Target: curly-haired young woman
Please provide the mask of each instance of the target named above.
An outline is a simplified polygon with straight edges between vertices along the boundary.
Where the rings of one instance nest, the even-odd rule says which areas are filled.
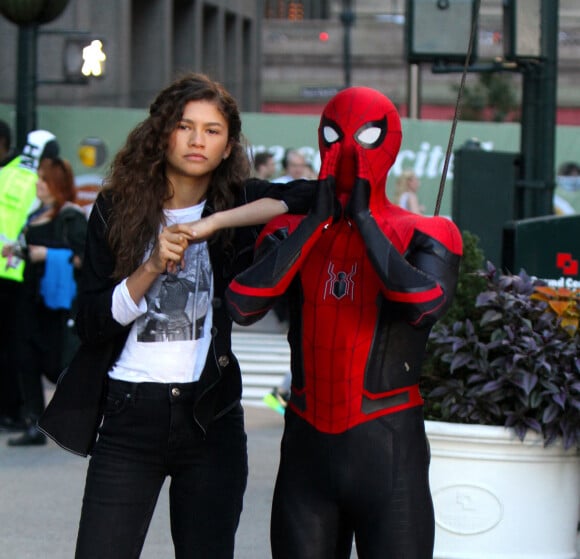
[[[312,190],[308,184],[278,185],[251,179],[249,161],[242,140],[240,115],[235,101],[221,85],[202,75],[190,74],[176,81],[160,93],[150,107],[149,116],[131,132],[117,156],[90,217],[79,303],[78,328],[82,343],[39,424],[41,429],[64,447],[83,456],[91,453],[76,548],[76,558],[127,559],[139,556],[162,484],[169,477],[171,529],[176,558],[193,557],[211,559],[231,558],[247,477],[247,452],[241,396],[240,368],[231,348],[231,319],[223,302],[224,291],[235,274],[251,264],[258,228],[249,225],[266,223],[274,216],[308,207]]]

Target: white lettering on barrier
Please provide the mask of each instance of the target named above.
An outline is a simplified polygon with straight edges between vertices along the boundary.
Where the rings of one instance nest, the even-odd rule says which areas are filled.
[[[405,168],[411,167],[418,178],[436,179],[442,175],[445,159],[445,151],[442,145],[432,145],[428,142],[421,142],[419,150],[401,149],[398,154],[389,174],[399,177]],[[249,149],[250,154],[265,151],[271,152],[274,156],[275,161],[279,165],[283,158],[286,148],[279,145],[268,146],[254,144]],[[311,146],[299,146],[295,148],[304,153],[308,160],[312,162],[315,172],[319,171],[321,162],[319,150]],[[453,153],[450,158],[447,174],[447,180],[453,179]],[[493,150],[493,142],[482,142],[482,149]]]
[[[571,277],[563,277],[563,276],[557,279],[551,278],[542,278],[550,287],[555,288],[565,288],[573,290],[580,289],[580,280],[577,280]]]

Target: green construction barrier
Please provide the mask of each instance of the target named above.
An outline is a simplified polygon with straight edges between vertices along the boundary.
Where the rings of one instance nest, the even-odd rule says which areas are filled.
[[[461,231],[466,230],[478,236],[486,259],[499,266],[502,258],[502,238],[503,228],[506,223],[516,218],[515,184],[518,171],[519,154],[483,150],[467,145],[455,151],[452,203],[452,218]]]
[[[506,224],[503,234],[503,266],[506,270],[517,273],[523,268],[530,275],[545,279],[552,287],[563,287],[571,289],[580,289],[580,214],[570,216],[547,216],[514,221]]]

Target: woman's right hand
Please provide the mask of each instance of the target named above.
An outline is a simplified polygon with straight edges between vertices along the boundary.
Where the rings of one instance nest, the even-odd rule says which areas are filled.
[[[182,224],[164,227],[158,236],[157,242],[149,258],[132,273],[127,279],[126,284],[129,294],[135,303],[139,304],[151,286],[155,282],[159,275],[167,272],[176,274],[178,266],[183,264],[185,251],[191,239],[191,235],[188,228]]]
[[[192,240],[191,229],[183,224],[177,224],[164,227],[158,236],[158,240],[147,262],[149,269],[159,274],[169,271],[174,271],[179,265],[183,265],[183,260],[185,251]]]

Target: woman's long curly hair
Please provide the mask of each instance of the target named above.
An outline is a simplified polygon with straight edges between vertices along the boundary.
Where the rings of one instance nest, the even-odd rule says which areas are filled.
[[[180,122],[187,102],[200,100],[214,102],[228,124],[228,132],[231,149],[230,156],[222,161],[214,171],[207,192],[207,203],[215,212],[233,207],[237,191],[242,187],[243,181],[250,176],[250,166],[241,131],[241,119],[236,101],[222,85],[202,74],[192,73],[179,79],[162,91],[151,105],[148,118],[141,123],[130,133],[124,146],[115,157],[103,189],[111,193],[113,206],[109,222],[108,241],[116,259],[113,276],[118,279],[128,276],[141,264],[148,246],[157,240],[160,225],[165,223],[163,205],[173,195],[166,179],[166,154],[170,136]],[[225,230],[215,237],[226,246],[231,243],[232,231]]]

